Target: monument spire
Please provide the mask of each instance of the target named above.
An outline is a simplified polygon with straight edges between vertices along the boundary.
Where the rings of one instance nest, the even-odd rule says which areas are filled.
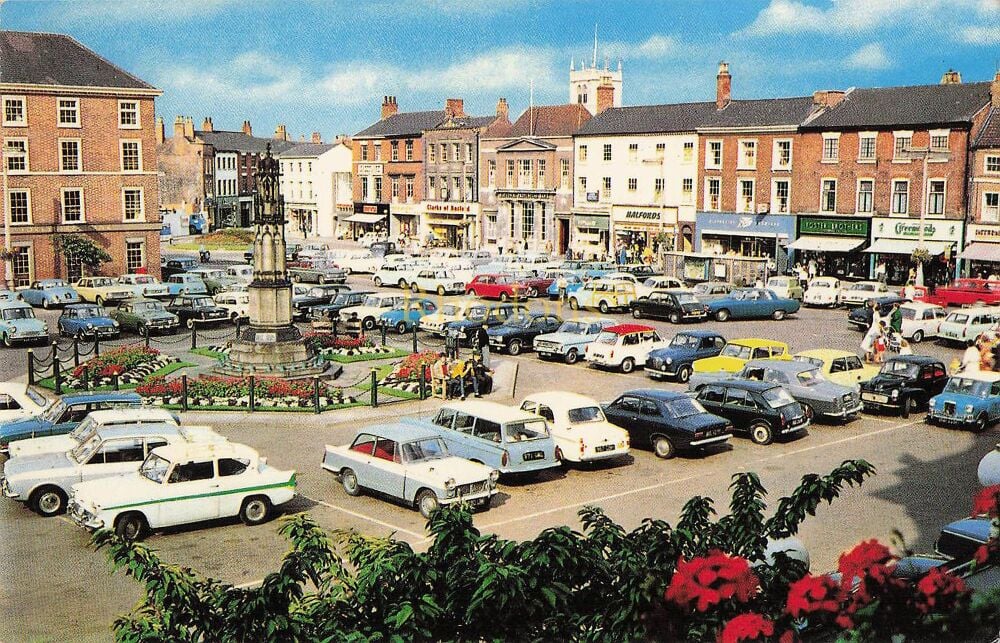
[[[596,69],[598,49],[598,23],[595,22],[594,35],[593,55],[592,60],[592,69]]]

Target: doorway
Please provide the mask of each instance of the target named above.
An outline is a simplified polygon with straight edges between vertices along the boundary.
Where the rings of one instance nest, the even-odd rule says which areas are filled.
[[[565,255],[569,244],[569,219],[563,218],[556,219],[557,225],[557,253],[560,255]]]

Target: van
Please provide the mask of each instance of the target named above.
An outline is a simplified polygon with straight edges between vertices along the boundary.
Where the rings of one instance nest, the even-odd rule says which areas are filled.
[[[980,334],[992,327],[1000,321],[1000,307],[974,307],[956,310],[950,313],[939,325],[938,336],[941,340],[968,345],[972,345]]]

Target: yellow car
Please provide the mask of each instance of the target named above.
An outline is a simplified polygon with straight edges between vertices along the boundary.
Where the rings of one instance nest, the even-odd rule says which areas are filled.
[[[832,349],[812,349],[795,354],[792,360],[808,362],[820,368],[825,378],[837,384],[848,386],[854,386],[875,376],[880,371],[877,366],[866,364],[855,354],[847,351]]]
[[[745,338],[728,341],[719,356],[697,360],[692,364],[694,372],[725,373],[734,373],[740,371],[747,362],[753,359],[767,359],[790,360],[791,356],[787,344],[779,341],[755,338]]]

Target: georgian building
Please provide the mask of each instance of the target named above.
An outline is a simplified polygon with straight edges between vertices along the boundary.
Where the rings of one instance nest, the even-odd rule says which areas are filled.
[[[960,255],[962,273],[970,276],[981,277],[1000,274],[1000,71],[991,83],[989,112],[979,133],[974,138],[969,169],[968,218],[966,230],[966,244]]]
[[[338,139],[337,143],[323,144],[317,132],[313,137],[314,142],[295,145],[278,155],[281,171],[280,183],[288,222],[287,230],[289,238],[306,240],[312,237],[337,238],[341,219],[353,214],[351,177],[352,163],[352,153],[349,139]]]

